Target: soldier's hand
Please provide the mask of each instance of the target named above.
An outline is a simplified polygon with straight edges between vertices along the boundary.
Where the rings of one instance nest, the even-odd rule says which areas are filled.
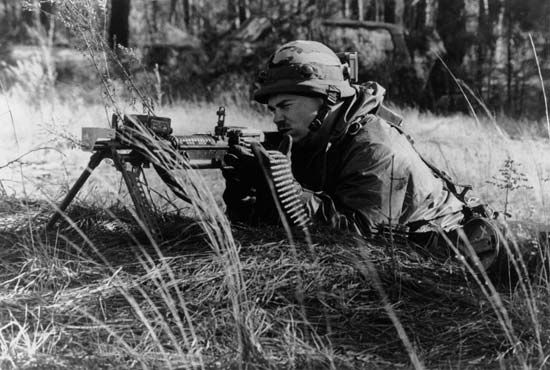
[[[226,166],[221,170],[226,182],[226,188],[223,194],[223,198],[227,208],[227,215],[232,222],[252,222],[257,196],[259,184],[262,179],[261,169],[256,159],[250,150],[244,146],[240,145],[235,145],[230,147],[227,154],[224,157],[224,162]]]
[[[233,168],[223,168],[222,173],[225,179],[226,187],[223,194],[223,198],[226,205],[226,211],[227,215],[232,222],[250,222],[250,215],[253,211],[256,200],[256,191],[249,182],[243,181],[240,177],[238,172]]]
[[[227,166],[233,167],[234,171],[233,177],[237,177],[242,183],[250,186],[256,188],[262,179],[262,173],[257,160],[251,151],[251,150],[244,146],[240,145],[234,145],[229,148],[228,152],[224,157],[224,161]]]

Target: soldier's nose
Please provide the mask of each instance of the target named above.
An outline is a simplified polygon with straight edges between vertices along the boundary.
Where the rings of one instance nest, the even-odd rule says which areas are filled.
[[[284,118],[282,114],[275,112],[274,116],[273,117],[273,121],[278,127],[284,123]]]

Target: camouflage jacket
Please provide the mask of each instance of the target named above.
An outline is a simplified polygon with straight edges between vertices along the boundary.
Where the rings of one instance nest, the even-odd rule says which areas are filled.
[[[369,234],[389,224],[404,231],[419,232],[432,231],[441,228],[447,231],[457,227],[463,217],[462,211],[464,204],[447,188],[446,183],[431,170],[416,151],[407,135],[396,125],[382,118],[380,113],[384,89],[377,84],[370,88],[355,86],[357,94],[341,108],[342,112],[316,149],[294,147],[292,154],[293,174],[304,189],[303,197],[308,213],[316,223],[327,224],[334,228],[352,230],[362,234]]]

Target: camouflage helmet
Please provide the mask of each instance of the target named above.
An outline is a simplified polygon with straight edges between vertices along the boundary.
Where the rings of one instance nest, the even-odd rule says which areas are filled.
[[[301,95],[319,95],[340,98],[351,96],[355,94],[355,90],[350,84],[345,65],[341,63],[337,55],[329,48],[320,42],[297,40],[285,44],[277,49],[270,57],[266,69],[260,72],[258,79],[260,87],[254,93],[254,99],[262,104],[266,104],[269,97],[274,94],[287,93]]]

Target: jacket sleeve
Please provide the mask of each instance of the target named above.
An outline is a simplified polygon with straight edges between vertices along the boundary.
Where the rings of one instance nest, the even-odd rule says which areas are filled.
[[[339,229],[353,231],[363,234],[371,234],[380,224],[387,224],[398,225],[399,217],[402,213],[409,177],[405,158],[396,155],[389,148],[382,144],[360,144],[350,150],[343,159],[344,166],[339,173],[338,178],[334,180],[335,186],[331,193],[304,191],[303,199],[307,210],[314,222],[323,224]]]

